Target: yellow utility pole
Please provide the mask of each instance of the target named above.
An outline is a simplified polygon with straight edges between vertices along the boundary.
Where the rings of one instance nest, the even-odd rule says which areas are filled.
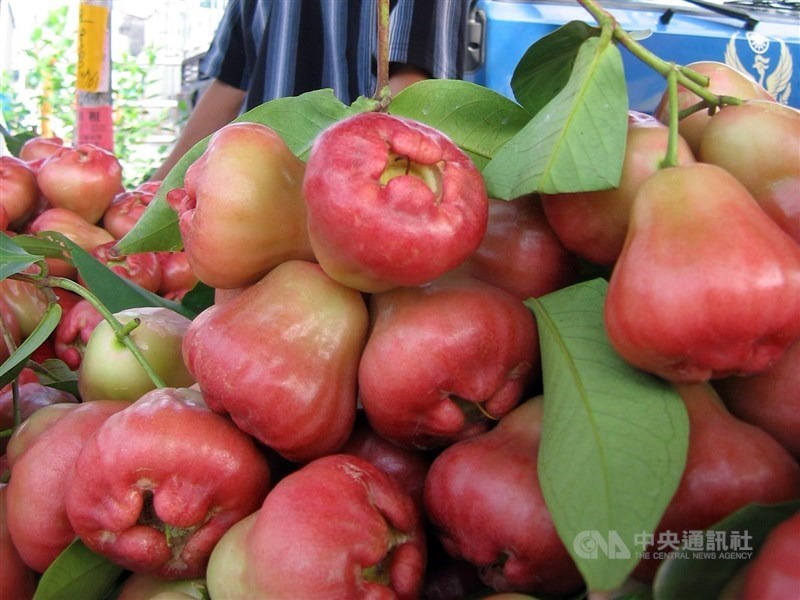
[[[110,25],[112,0],[80,0],[77,83],[77,115],[76,140],[78,144],[91,143],[112,152],[114,151],[114,141],[111,78]]]

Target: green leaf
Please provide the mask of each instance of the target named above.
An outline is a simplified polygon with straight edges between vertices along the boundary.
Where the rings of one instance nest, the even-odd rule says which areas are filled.
[[[536,315],[542,357],[544,412],[538,464],[541,487],[558,532],[582,574],[590,591],[608,591],[621,586],[640,558],[635,554],[637,534],[654,531],[679,483],[684,468],[688,443],[688,419],[682,399],[668,382],[627,365],[612,348],[605,333],[603,313],[607,282],[596,278],[526,302]],[[608,548],[596,547],[593,555],[582,543],[609,544]]]
[[[71,258],[68,251],[67,237],[61,233],[54,231],[45,231],[34,234],[30,234],[18,235],[13,238],[14,243],[29,253],[48,258],[57,258],[71,263]]]
[[[0,126],[0,131],[5,139],[6,145],[10,154],[15,157],[18,157],[21,149],[25,142],[34,137],[38,134],[35,130],[27,130],[16,134],[12,134],[4,127]]]
[[[741,509],[708,529],[724,533],[722,540],[730,541],[734,532],[746,543],[750,549],[733,552],[716,551],[716,546],[708,552],[701,553],[687,550],[685,545],[675,556],[667,559],[660,566],[653,584],[654,600],[681,600],[689,598],[716,600],[726,585],[757,553],[773,528],[800,510],[800,500],[771,505],[751,504]]]
[[[271,100],[239,116],[235,121],[261,123],[274,129],[294,153],[302,159],[306,158],[315,139],[320,132],[335,122],[358,112],[370,104],[361,102],[358,109],[348,107],[336,98],[331,89],[313,91],[297,96]],[[183,186],[186,171],[204,152],[212,136],[210,135],[196,144],[178,161],[165,178],[155,196],[134,227],[115,245],[122,254],[150,251],[179,251],[183,246],[178,223],[178,215],[166,200],[167,191]]]
[[[373,107],[371,103],[357,100],[353,107],[347,106],[338,100],[331,89],[322,89],[291,97],[275,99],[265,103],[241,115],[237,120],[264,124],[274,129],[294,153],[303,160],[307,158],[314,141],[321,131],[338,121]]]
[[[581,45],[589,38],[599,36],[600,29],[579,21],[571,21],[533,43],[523,55],[516,66],[511,79],[511,88],[515,98],[531,115],[535,115],[559,93],[568,82]]]
[[[25,366],[29,358],[38,347],[47,340],[50,335],[56,328],[61,318],[62,310],[60,305],[54,302],[49,304],[42,318],[32,332],[0,366],[0,388],[13,380]]]
[[[39,582],[33,600],[103,600],[123,573],[123,568],[89,550],[80,539],[76,539],[60,554],[44,573]]]
[[[181,300],[182,305],[196,315],[201,313],[204,310],[214,304],[215,298],[215,289],[199,281],[190,291],[185,294]]]
[[[20,273],[43,258],[42,257],[31,255],[16,243],[4,232],[0,231],[0,280],[4,279],[16,273]]]
[[[424,80],[410,86],[399,93],[391,102],[388,109],[390,114],[410,118],[434,127],[447,135],[468,154],[479,169],[483,169],[498,150],[524,127],[530,119],[530,114],[519,105],[494,91],[470,82],[455,80]]]
[[[179,303],[166,299],[143,288],[131,281],[121,277],[112,271],[105,265],[72,242],[68,241],[71,253],[79,274],[88,289],[113,313],[130,308],[148,306],[158,306],[165,307],[191,318],[197,316]]]
[[[44,385],[70,393],[77,397],[80,396],[77,383],[78,381],[78,373],[72,370],[61,360],[54,358],[50,358],[39,364],[36,370],[36,375],[39,382]]]
[[[490,197],[511,199],[532,193],[556,193],[600,190],[612,188],[619,184],[626,142],[628,102],[622,58],[616,46],[600,38],[593,37],[582,43],[568,84],[515,136],[496,153],[483,172]]]

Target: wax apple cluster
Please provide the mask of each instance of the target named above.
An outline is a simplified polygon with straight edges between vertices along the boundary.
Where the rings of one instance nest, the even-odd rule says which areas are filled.
[[[180,300],[198,281],[183,251],[158,251],[121,255],[115,251],[115,243],[131,230],[155,196],[161,182],[146,182],[130,189],[123,187],[122,166],[114,154],[91,144],[69,146],[59,137],[34,137],[24,143],[18,156],[0,155],[0,229],[12,237],[19,234],[42,235],[52,232],[63,235],[119,276],[148,291],[170,300]],[[36,359],[57,358],[73,370],[79,368],[91,330],[101,319],[100,314],[74,293],[59,288],[57,292],[62,309],[62,320],[57,331],[37,352]],[[6,327],[15,347],[26,339],[45,312],[48,302],[43,292],[31,284],[4,278],[0,283],[0,309]],[[46,261],[49,274],[85,284],[72,263],[49,256]],[[5,359],[10,354],[4,336],[0,341],[0,358]]]
[[[391,114],[370,112],[344,118],[318,135],[304,163],[274,130],[258,123],[236,122],[220,129],[168,198],[177,211],[185,258],[198,280],[215,289],[215,303],[190,320],[159,308],[117,313],[120,320],[141,319],[133,334],[168,384],[156,390],[118,350],[107,325],[77,318],[70,331],[90,329],[98,351],[85,347],[79,374],[81,399],[42,400],[7,444],[12,479],[0,492],[12,547],[20,589],[45,570],[74,538],[128,570],[119,598],[170,592],[215,599],[356,598],[575,597],[585,584],[549,513],[539,480],[539,446],[546,420],[538,323],[524,301],[559,290],[599,271],[609,279],[604,315],[609,342],[625,361],[671,385],[685,405],[689,421],[688,455],[680,483],[653,535],[702,530],[751,503],[771,504],[800,499],[800,236],[800,113],[775,102],[758,85],[730,69],[704,63],[693,66],[710,76],[710,89],[745,101],[682,121],[675,166],[662,166],[670,141],[665,104],[654,116],[631,112],[621,181],[612,190],[498,200],[488,196],[481,173],[463,150],[436,128]],[[800,581],[785,557],[797,520],[775,530],[764,552],[779,558],[754,560],[740,597],[781,596],[779,567]],[[631,578],[649,586],[662,561],[654,557],[639,562]]]

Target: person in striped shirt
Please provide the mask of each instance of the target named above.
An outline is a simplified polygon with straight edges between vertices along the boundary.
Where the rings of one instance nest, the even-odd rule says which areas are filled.
[[[212,80],[200,97],[182,133],[164,164],[151,177],[152,181],[163,179],[178,159],[197,142],[232,120],[240,114],[274,98],[293,96],[317,89],[331,88],[341,101],[348,104],[360,96],[374,97],[377,85],[376,59],[378,28],[377,0],[230,0],[213,40],[201,64],[201,71]],[[394,93],[416,81],[427,78],[459,78],[463,77],[466,24],[470,0],[391,0],[389,41],[390,89]]]

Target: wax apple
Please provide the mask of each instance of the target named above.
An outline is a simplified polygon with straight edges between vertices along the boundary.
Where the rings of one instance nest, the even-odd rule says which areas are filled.
[[[575,255],[567,250],[546,219],[540,198],[534,194],[509,201],[489,199],[489,208],[487,230],[479,247],[463,264],[458,270],[507,291],[522,300],[532,297],[538,297],[561,288],[575,281],[579,271],[579,262]]]
[[[37,176],[37,182],[42,193],[53,207],[69,209],[78,214],[91,224],[97,224],[116,195],[122,191],[122,169],[119,161],[113,153],[92,144],[82,144],[76,147],[64,147],[45,160],[39,169]]]
[[[797,558],[800,554],[800,513],[796,513],[771,530],[765,542],[753,560],[747,571],[739,600],[761,600],[769,598],[795,598],[800,590],[800,563]]]
[[[308,208],[308,231],[315,257],[330,276],[345,285],[367,292],[383,291],[399,286],[414,286],[429,282],[463,263],[479,246],[486,230],[488,215],[488,201],[482,176],[466,154],[441,132],[418,122],[384,113],[369,112],[356,115],[335,123],[317,137],[309,154],[303,188]]]
[[[356,414],[356,384],[358,364],[367,334],[368,320],[367,308],[359,292],[336,283],[317,264],[304,261],[288,261],[275,268],[261,280],[224,304],[211,306],[193,320],[184,340],[183,356],[212,409],[229,415],[237,425],[289,460],[305,462],[335,451],[344,444],[352,430]]]
[[[122,255],[117,252],[115,246],[116,242],[112,241],[100,245],[94,248],[90,254],[117,275],[135,283],[146,290],[156,293],[160,286],[162,277],[161,264],[156,252],[144,252]],[[85,286],[86,282],[78,275],[78,282]]]
[[[656,541],[665,532],[687,532],[704,530],[741,508],[752,503],[768,504],[789,501],[800,497],[800,466],[778,442],[763,430],[739,420],[730,414],[709,383],[675,385],[685,404],[689,419],[689,439],[686,463],[680,483],[654,534]],[[660,562],[658,558],[649,557],[641,561],[634,571],[635,578],[650,582]]]
[[[77,403],[66,402],[64,403],[57,403],[42,407],[21,423],[14,430],[8,441],[6,453],[9,468],[13,469],[15,462],[48,428],[81,404]]]
[[[80,367],[87,344],[94,329],[103,319],[99,311],[87,300],[81,300],[71,309],[63,314],[56,328],[54,344],[54,349],[57,357],[65,363],[71,370],[76,370]]]
[[[660,170],[643,183],[634,201],[629,231],[620,256],[611,275],[605,303],[605,324],[611,344],[624,359],[637,367],[676,382],[691,383],[738,374],[754,374],[769,369],[795,340],[800,339],[800,247],[761,209],[750,194],[730,173],[714,165],[698,163]]]
[[[39,135],[29,139],[24,142],[20,149],[19,158],[24,161],[29,162],[46,159],[58,152],[64,147],[64,141],[61,137],[55,136],[43,136]]]
[[[426,534],[428,553],[428,559],[422,597],[431,600],[453,600],[471,597],[475,595],[482,598],[487,589],[486,584],[482,581],[478,567],[462,559],[456,558],[447,553],[444,549],[432,526],[427,522]]]
[[[64,208],[49,208],[33,219],[26,228],[27,233],[35,234],[50,231],[61,233],[85,251],[90,252],[99,245],[115,241],[113,236],[103,228],[92,224],[75,212]],[[63,277],[74,278],[77,272],[76,268],[63,260],[55,258],[47,258],[46,260],[50,274]]]
[[[124,580],[115,596],[115,600],[208,600],[204,579],[172,580],[167,580],[147,575],[132,573]]]
[[[19,346],[21,339],[21,335],[19,321],[16,315],[16,311],[5,301],[3,295],[0,295],[0,361],[5,361],[10,355],[13,349]],[[7,341],[6,335],[11,343],[11,347]]]
[[[158,180],[148,180],[150,181],[145,181],[137,185],[134,189],[136,191],[140,191],[145,193],[149,193],[156,194],[159,190],[163,182],[164,181]]]
[[[199,280],[192,269],[185,251],[162,251],[157,253],[161,268],[161,282],[157,291],[159,295],[165,298],[178,300],[188,291],[194,288]]]
[[[209,142],[207,149],[187,170],[184,183],[185,193],[179,212],[180,230],[189,261],[198,278],[211,287],[232,288],[256,282],[273,268],[289,259],[314,260],[306,231],[306,209],[302,194],[302,181],[306,166],[292,152],[277,133],[267,126],[255,123],[232,123],[217,131]]]
[[[252,439],[227,419],[210,411],[205,404],[201,393],[192,389],[160,388],[147,393],[124,410],[109,418],[82,447],[66,490],[65,503],[70,525],[89,548],[132,571],[168,579],[193,579],[204,575],[211,550],[225,532],[235,523],[259,508],[269,488],[270,474],[267,461]]]
[[[77,399],[69,392],[46,386],[35,381],[19,384],[17,404],[19,412],[20,423],[25,421],[41,408],[54,404],[63,403],[77,403]],[[12,389],[0,394],[0,431],[13,428],[15,424],[13,394]],[[8,442],[8,438],[0,438],[0,454],[5,453]]]
[[[67,517],[65,502],[65,494],[73,465],[85,442],[109,417],[128,406],[126,402],[99,401],[79,404],[51,425],[20,455],[12,466],[12,476],[9,483],[7,501],[9,531],[16,547],[25,563],[38,572],[44,572],[52,562],[74,539],[75,533]]]
[[[131,190],[118,193],[104,213],[102,219],[102,226],[116,239],[120,239],[132,229],[154,197],[155,193],[139,190]]]
[[[397,480],[401,486],[417,503],[418,507],[422,510],[422,496],[425,478],[434,455],[430,453],[403,448],[387,440],[376,433],[369,424],[363,411],[359,411],[353,432],[339,452],[359,457],[371,463]]]
[[[7,484],[0,482],[0,561],[3,565],[0,571],[0,598],[7,600],[29,600],[33,597],[36,590],[37,580],[37,573],[23,562],[11,539],[8,529],[6,505]]]
[[[800,110],[776,102],[763,100],[751,100],[738,105],[725,106],[708,122],[702,134],[699,157],[702,161],[718,165],[734,175],[751,192],[759,205],[800,245]]]
[[[78,377],[78,390],[83,401],[103,399],[125,400],[132,402],[156,387],[144,369],[130,351],[117,337],[109,323],[104,320],[96,325],[86,345]],[[140,307],[117,312],[114,316],[123,324],[137,318],[141,323],[129,334],[148,362],[166,385],[172,387],[188,387],[196,382],[184,363],[182,356],[182,342],[191,322],[187,317],[163,307]]]
[[[625,154],[619,183],[616,188],[607,190],[546,195],[542,197],[542,205],[548,221],[564,245],[573,252],[595,264],[608,266],[613,265],[622,250],[627,232],[630,213],[635,195],[642,183],[651,175],[659,170],[667,154],[669,129],[653,117],[643,118],[637,114],[629,116],[629,121]],[[694,156],[686,141],[679,137],[677,141],[677,158],[679,164],[689,164],[695,162]]]
[[[420,514],[411,498],[391,477],[368,462],[353,456],[334,454],[315,460],[281,480],[267,496],[261,508],[227,539],[223,538],[215,549],[208,567],[207,581],[211,598],[246,599],[255,598],[302,598],[306,600],[340,598],[385,598],[411,599],[419,597],[426,561],[424,531]]]
[[[525,591],[536,594],[562,595],[577,591],[583,586],[582,577],[557,533],[539,486],[537,462],[544,398],[537,397],[526,401],[502,418],[492,430],[469,439],[457,442],[444,449],[433,462],[426,478],[424,491],[425,511],[448,553],[478,566],[484,582],[498,592]]]
[[[370,305],[372,329],[359,366],[359,390],[360,400],[371,425],[380,435],[404,447],[430,450],[481,433],[518,404],[526,387],[538,372],[539,352],[536,326],[532,314],[519,299],[501,289],[471,278],[451,276],[418,288],[399,288],[371,296]]]
[[[731,377],[714,381],[713,384],[728,409],[738,418],[766,431],[782,444],[796,459],[800,461],[800,382],[800,342],[795,342],[782,357],[780,361],[764,373],[747,377]]]
[[[769,92],[756,82],[750,74],[740,71],[724,63],[713,61],[696,61],[685,66],[699,74],[708,78],[708,91],[717,95],[725,95],[740,99],[761,99],[774,101],[775,99]],[[710,117],[708,110],[700,110],[680,120],[679,125],[679,133],[687,142],[695,155],[699,155],[700,140],[704,127],[708,124]],[[679,84],[678,89],[678,111],[683,110],[700,102],[700,98]],[[664,123],[669,123],[669,92],[665,89],[660,101],[653,114]]]
[[[7,227],[17,231],[33,214],[39,198],[39,191],[35,174],[24,161],[10,155],[2,155],[0,159],[0,206],[5,210],[8,220]]]
[[[31,334],[46,312],[49,302],[43,290],[32,283],[7,278],[0,281],[0,296],[7,310],[13,313],[19,328],[20,338],[22,341]]]

